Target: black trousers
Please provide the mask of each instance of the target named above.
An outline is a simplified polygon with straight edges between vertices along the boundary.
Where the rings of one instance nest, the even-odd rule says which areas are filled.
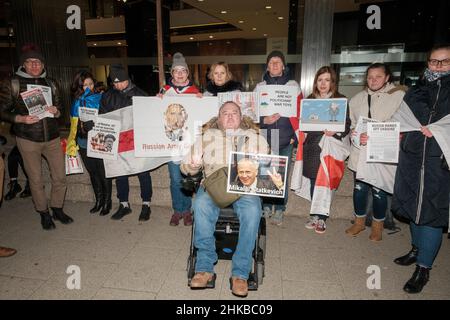
[[[92,186],[95,194],[97,198],[101,195],[105,196],[108,201],[111,197],[112,185],[112,179],[105,177],[105,171],[104,164],[102,159],[92,158],[87,156],[87,149],[79,147],[79,152],[83,161],[83,163],[89,174]]]
[[[28,181],[28,176],[25,169],[23,159],[21,154],[17,146],[17,144],[11,151],[8,156],[8,172],[10,179],[13,178],[17,178],[18,176],[18,170],[19,164],[22,169]]]

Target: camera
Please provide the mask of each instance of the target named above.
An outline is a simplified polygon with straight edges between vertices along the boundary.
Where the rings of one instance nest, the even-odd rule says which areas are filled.
[[[194,175],[183,175],[183,177],[181,181],[182,187],[185,190],[191,192],[196,192],[203,178],[203,173],[201,170],[200,172]]]

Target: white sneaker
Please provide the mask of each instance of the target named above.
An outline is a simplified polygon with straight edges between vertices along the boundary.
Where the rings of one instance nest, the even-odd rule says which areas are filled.
[[[310,230],[315,229],[319,219],[318,218],[317,216],[310,216],[306,224],[305,223],[305,228],[310,229]]]

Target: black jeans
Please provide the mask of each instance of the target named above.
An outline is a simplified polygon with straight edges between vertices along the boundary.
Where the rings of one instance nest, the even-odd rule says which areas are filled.
[[[28,179],[28,177],[24,167],[24,164],[22,156],[17,146],[17,144],[11,151],[8,156],[8,172],[10,179],[13,178],[17,178],[18,176],[18,170],[19,164],[22,169],[27,179]]]
[[[104,164],[102,159],[92,158],[87,156],[87,149],[79,147],[79,152],[83,161],[84,165],[87,170],[89,174],[92,186],[97,198],[101,194],[105,195],[107,201],[111,198],[112,181],[113,180],[105,177],[105,171]]]

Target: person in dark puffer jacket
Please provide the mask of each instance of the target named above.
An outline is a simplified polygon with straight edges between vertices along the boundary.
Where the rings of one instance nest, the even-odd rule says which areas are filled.
[[[416,263],[416,268],[412,276],[404,286],[403,290],[409,293],[420,293],[429,279],[429,274],[442,242],[442,229],[449,226],[450,182],[449,159],[444,157],[443,150],[427,126],[450,115],[450,44],[434,47],[428,57],[428,67],[425,72],[423,81],[410,89],[404,97],[404,101],[422,126],[420,131],[416,131],[405,133],[401,140],[398,167],[396,173],[392,205],[392,209],[394,213],[410,221],[411,240],[412,248],[409,253],[394,260],[399,265],[407,266]],[[447,130],[443,139],[450,141],[450,131]]]
[[[267,71],[263,77],[263,81],[256,86],[255,91],[258,91],[258,87],[264,85],[284,85],[298,87],[297,112],[297,117],[287,118],[289,117],[281,117],[279,113],[264,117],[260,117],[260,128],[267,131],[267,135],[266,140],[270,143],[271,153],[289,157],[288,167],[290,168],[293,149],[298,144],[295,132],[298,128],[299,103],[301,98],[301,92],[299,84],[295,80],[290,80],[288,71],[283,53],[279,51],[272,51],[267,58]],[[285,199],[273,199],[265,198],[263,204],[264,216],[271,216],[271,222],[276,225],[281,226],[288,199],[288,192],[285,192]],[[279,140],[277,149],[272,143],[272,134],[278,130]],[[272,216],[273,209],[275,210]]]
[[[63,212],[63,207],[66,190],[65,165],[64,156],[60,144],[60,136],[57,118],[61,116],[61,103],[57,82],[48,78],[44,66],[45,60],[37,45],[27,45],[22,48],[20,60],[21,65],[13,79],[5,82],[0,88],[0,116],[2,120],[12,123],[16,137],[17,145],[22,156],[29,179],[32,196],[36,211],[40,214],[42,227],[46,230],[53,229],[55,225],[49,212],[41,169],[41,157],[44,156],[47,160],[51,175],[51,182],[52,186],[50,204],[54,219],[66,224],[73,222],[73,219]],[[42,119],[29,115],[28,110],[19,93],[27,91],[30,85],[44,86],[51,90],[52,105],[45,108],[54,117],[46,117]]]

